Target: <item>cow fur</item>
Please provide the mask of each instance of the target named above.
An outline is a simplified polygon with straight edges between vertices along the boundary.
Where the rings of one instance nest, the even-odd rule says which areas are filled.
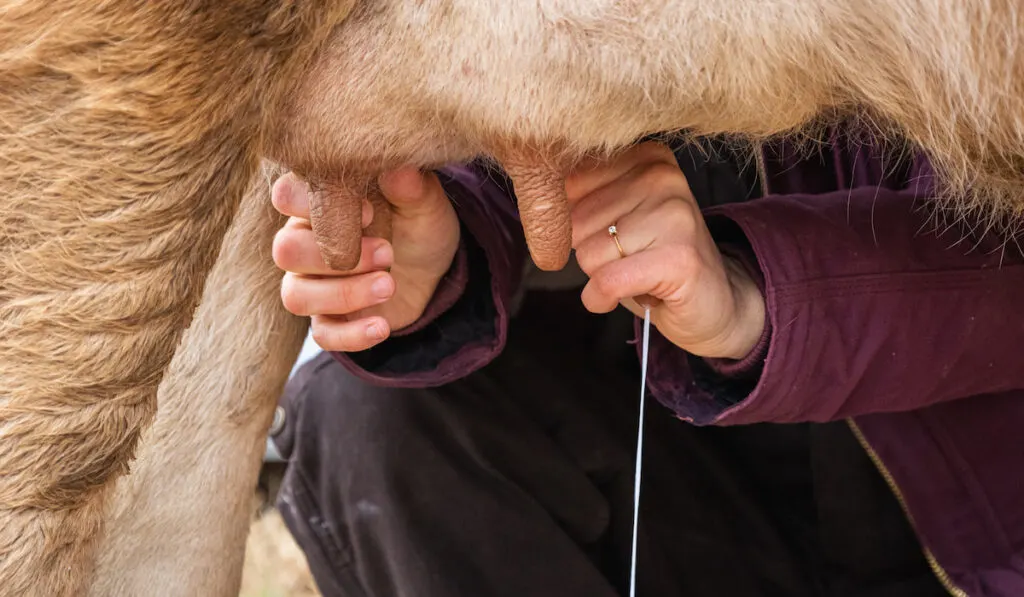
[[[718,2],[687,0],[360,0],[348,19],[351,1],[241,0],[168,2],[69,0],[5,0],[0,3],[0,348],[0,587],[21,595],[76,595],[85,582],[91,551],[114,480],[126,471],[141,433],[153,417],[156,388],[195,307],[223,236],[261,156],[271,157],[307,176],[328,203],[334,190],[345,207],[326,212],[359,218],[355,201],[383,167],[410,162],[426,166],[483,155],[503,162],[515,182],[531,253],[542,268],[557,269],[568,255],[568,216],[560,183],[563,170],[585,153],[609,153],[650,132],[683,130],[695,135],[724,134],[751,144],[854,117],[879,137],[925,151],[939,171],[948,205],[965,216],[1013,222],[1021,211],[1019,188],[1024,179],[1024,55],[1019,50],[1024,24],[1018,0],[814,0]],[[352,234],[338,254],[351,261]]]
[[[0,356],[0,586],[5,594],[49,597],[81,594],[114,479],[127,471],[140,435],[154,416],[157,387],[199,299],[206,278],[245,189],[257,167],[263,135],[275,109],[333,27],[346,15],[351,3],[330,1],[234,0],[172,2],[67,0],[8,0],[0,3]]]
[[[362,3],[334,34],[325,52],[289,102],[277,139],[283,159],[329,192],[334,181],[377,171],[383,164],[456,162],[479,154],[498,158],[514,180],[532,256],[545,269],[559,269],[568,255],[568,213],[560,187],[561,171],[583,154],[615,151],[644,135],[668,131],[727,136],[751,145],[785,134],[814,140],[829,124],[844,121],[889,144],[890,150],[923,149],[939,173],[943,203],[957,215],[1013,226],[1022,211],[1021,190],[1024,174],[1024,14],[1020,0],[810,0],[723,2],[684,0],[542,0],[526,4],[499,0],[455,0],[428,2],[381,0]],[[347,217],[358,222],[358,203],[352,202]]]
[[[238,597],[246,538],[251,523],[253,495],[265,446],[265,438],[277,401],[304,339],[309,320],[290,315],[278,301],[280,273],[270,257],[272,238],[284,221],[269,202],[272,169],[253,182],[226,237],[190,329],[186,331],[158,391],[158,408],[152,425],[143,433],[131,473],[118,479],[97,553],[96,571],[88,593],[91,597],[153,596],[168,597]]]

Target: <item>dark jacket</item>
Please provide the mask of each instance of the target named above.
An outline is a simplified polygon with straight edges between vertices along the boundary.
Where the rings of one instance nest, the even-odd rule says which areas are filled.
[[[753,201],[714,206],[704,211],[709,227],[723,249],[746,262],[764,289],[769,320],[762,341],[744,361],[709,360],[687,354],[653,331],[649,377],[650,393],[682,419],[698,425],[847,421],[906,509],[938,576],[955,595],[1017,597],[1024,593],[1024,351],[1015,345],[1024,338],[1024,320],[1015,310],[1024,298],[1024,257],[1014,241],[931,208],[932,174],[926,161],[919,158],[903,166],[883,162],[872,147],[846,143],[836,138],[831,148],[802,159],[784,143],[764,150],[764,196]],[[353,373],[375,384],[410,387],[442,385],[484,366],[503,349],[509,320],[509,303],[528,258],[511,193],[498,176],[472,168],[450,168],[441,174],[463,224],[463,241],[453,264],[422,319],[375,350],[335,357]]]

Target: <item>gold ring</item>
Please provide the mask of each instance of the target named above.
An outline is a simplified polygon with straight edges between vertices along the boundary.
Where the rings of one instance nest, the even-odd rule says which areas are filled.
[[[618,238],[617,226],[613,224],[614,225],[609,226],[608,231],[609,236],[612,238],[620,255],[620,258],[625,258],[626,254]]]

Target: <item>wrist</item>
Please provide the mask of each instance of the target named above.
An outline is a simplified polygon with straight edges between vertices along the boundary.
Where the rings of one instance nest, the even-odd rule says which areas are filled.
[[[767,318],[765,299],[759,287],[751,278],[742,265],[726,257],[726,267],[732,288],[734,304],[736,308],[735,322],[725,343],[722,358],[742,360],[756,347],[763,336]]]

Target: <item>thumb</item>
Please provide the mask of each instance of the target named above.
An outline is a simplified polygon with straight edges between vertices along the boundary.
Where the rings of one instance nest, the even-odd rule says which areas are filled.
[[[429,172],[423,172],[413,166],[409,166],[387,171],[378,178],[378,184],[382,194],[399,217],[414,218],[433,213],[447,203],[447,198],[436,176]]]

